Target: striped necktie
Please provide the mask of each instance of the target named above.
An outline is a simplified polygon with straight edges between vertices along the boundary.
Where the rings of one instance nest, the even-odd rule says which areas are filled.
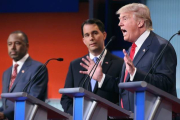
[[[12,74],[10,83],[9,88],[9,92],[12,87],[16,78],[17,74],[17,67],[20,65],[16,64],[15,63],[13,73]]]
[[[91,89],[93,93],[94,88],[96,84],[96,80],[92,79],[91,80]],[[94,57],[93,59],[95,63],[96,63],[96,62],[98,59],[98,57]]]

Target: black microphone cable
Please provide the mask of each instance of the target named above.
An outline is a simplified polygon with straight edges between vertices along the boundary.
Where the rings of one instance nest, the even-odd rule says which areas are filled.
[[[109,45],[110,42],[116,38],[115,36],[112,36],[102,52],[101,53],[99,57],[91,70],[88,75],[86,76],[85,80],[83,81],[83,83],[82,83],[82,87],[84,86],[85,82],[88,80],[88,84],[87,84],[87,91],[89,86],[89,83],[92,78],[94,74],[95,71],[104,53],[104,52],[107,47]],[[90,76],[91,72],[93,71],[93,73],[92,74],[91,77],[89,78],[89,81],[88,78]],[[93,70],[94,70],[94,71]]]
[[[144,79],[144,82],[151,71],[152,69],[155,65],[161,58],[164,53],[166,48],[170,42],[173,37],[178,34],[179,36],[180,34],[180,30],[172,36],[166,44],[159,55],[154,63],[146,75]],[[129,109],[130,111],[131,105],[129,97],[129,91],[127,91],[128,93],[128,97]],[[154,71],[153,70],[153,72],[154,72]],[[153,73],[152,72],[152,74],[153,74]],[[151,78],[150,77],[150,79],[151,79]]]
[[[27,92],[28,94],[30,90],[34,81],[36,81],[36,78],[40,71],[44,69],[48,63],[48,62],[52,60],[63,61],[63,58],[52,58],[50,59],[49,59],[40,67],[36,73],[32,78],[32,79],[29,80],[29,81],[24,88],[22,92],[25,92],[30,83],[32,82],[31,86],[30,87],[28,92]]]
[[[178,32],[173,35],[172,36],[166,44],[159,55],[158,56],[156,60],[148,72],[144,78],[144,82],[145,81],[147,77],[153,68],[156,64],[162,57],[164,53],[166,48],[170,42],[173,37],[178,34],[179,36],[180,34],[180,29]]]

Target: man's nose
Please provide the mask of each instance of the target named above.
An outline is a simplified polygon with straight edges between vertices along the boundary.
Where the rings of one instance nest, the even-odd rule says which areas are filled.
[[[118,26],[122,26],[123,25],[122,21],[119,21]]]
[[[14,43],[11,45],[11,49],[14,49],[12,50],[16,49],[16,47]]]
[[[90,40],[94,40],[94,38],[93,34],[90,34]]]

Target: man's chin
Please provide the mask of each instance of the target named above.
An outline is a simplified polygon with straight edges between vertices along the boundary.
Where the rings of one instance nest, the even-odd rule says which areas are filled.
[[[95,51],[99,48],[95,47],[92,47],[91,46],[90,51]]]
[[[124,37],[124,41],[128,41],[127,37]]]
[[[9,55],[12,59],[17,58],[17,55]]]
[[[124,41],[129,42],[131,42],[128,38],[124,38]]]
[[[14,61],[18,61],[20,59],[16,56],[10,56]]]

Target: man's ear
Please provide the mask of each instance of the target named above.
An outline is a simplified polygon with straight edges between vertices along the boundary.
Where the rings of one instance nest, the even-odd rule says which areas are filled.
[[[139,19],[138,22],[138,27],[141,28],[145,25],[145,21],[143,19]]]
[[[26,44],[27,50],[29,49],[29,43]]]
[[[82,39],[84,44],[87,45],[85,43],[84,36]]]
[[[107,36],[107,33],[105,32],[103,32],[104,40],[104,42]]]

